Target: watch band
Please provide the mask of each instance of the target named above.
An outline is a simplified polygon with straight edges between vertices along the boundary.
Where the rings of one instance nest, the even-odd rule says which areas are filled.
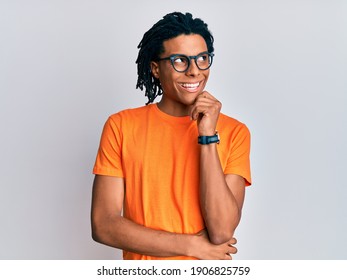
[[[219,144],[220,140],[218,132],[216,132],[215,135],[211,136],[198,136],[198,144],[206,145],[210,144],[215,143]]]

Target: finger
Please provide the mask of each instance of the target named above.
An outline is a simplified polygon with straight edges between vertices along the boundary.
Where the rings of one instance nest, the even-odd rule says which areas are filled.
[[[210,110],[209,106],[205,106],[199,105],[200,106],[195,105],[192,109],[190,115],[193,120],[197,120],[200,114],[202,114],[204,116],[208,116],[209,114],[209,110]]]
[[[206,98],[201,98],[197,100],[196,101],[194,105],[193,105],[191,109],[193,109],[196,107],[200,107],[200,106],[204,107],[208,107],[212,112],[220,112],[222,105],[218,100],[214,100]]]
[[[233,245],[236,244],[237,244],[237,239],[233,237],[234,238],[231,238],[228,242],[228,243]]]
[[[197,100],[196,100],[195,104],[191,107],[197,106],[195,107],[202,106],[211,107],[216,106],[218,109],[219,103],[218,101],[217,101],[205,98],[201,98]]]
[[[192,107],[202,105],[211,105],[211,106],[215,104],[216,104],[217,106],[219,101],[211,99],[207,98],[209,97],[200,96],[198,97],[197,97],[193,105],[192,106]]]
[[[190,115],[194,118],[195,115],[196,117],[199,113],[203,113],[205,115],[219,113],[221,108],[221,104],[217,101],[208,100],[210,101],[208,101],[205,99],[201,100],[196,101],[196,103],[190,107]]]
[[[194,103],[190,107],[190,112],[192,112],[193,111],[195,107],[200,106],[212,106],[221,107],[221,103],[216,99],[214,97],[212,98],[208,98],[213,96],[209,95],[210,94],[199,94]]]
[[[232,255],[228,253],[226,253],[225,256],[225,258],[223,259],[228,260],[232,260]]]
[[[211,103],[219,101],[212,96],[208,94],[201,94],[197,96],[195,101],[196,103],[201,102],[209,102]]]
[[[197,97],[202,96],[204,98],[215,100],[218,100],[216,98],[207,91],[204,91]]]
[[[210,115],[210,111],[208,107],[199,107],[198,111],[197,109],[196,111],[196,115],[194,115],[198,118],[197,119],[199,118],[202,119],[202,117],[209,117]]]
[[[215,118],[217,118],[220,112],[221,108],[221,103],[218,101],[214,101],[210,99],[202,98],[201,98],[197,101],[192,105],[191,105],[189,113],[191,120],[198,120],[200,114],[200,119],[205,116],[207,117],[211,116],[215,116]]]
[[[228,253],[235,254],[238,252],[237,248],[233,246],[229,245],[228,252]]]
[[[198,95],[196,99],[198,100],[199,99],[213,99],[209,96],[211,95],[206,92],[202,92],[202,93]]]

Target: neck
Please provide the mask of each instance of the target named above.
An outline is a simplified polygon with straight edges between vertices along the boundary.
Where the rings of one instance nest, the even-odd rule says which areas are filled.
[[[169,103],[165,102],[165,100],[164,95],[159,103],[158,101],[158,108],[163,112],[167,114],[172,116],[179,117],[188,116],[189,114],[189,106],[178,102],[174,103]]]

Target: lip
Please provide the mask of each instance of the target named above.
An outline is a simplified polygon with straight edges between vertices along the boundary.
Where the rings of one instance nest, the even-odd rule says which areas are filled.
[[[189,92],[194,93],[200,90],[200,89],[203,84],[203,79],[202,81],[190,82],[179,83],[180,87],[184,89],[184,90]]]

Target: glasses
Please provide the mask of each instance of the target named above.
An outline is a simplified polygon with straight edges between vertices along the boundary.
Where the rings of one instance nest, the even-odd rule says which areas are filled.
[[[212,64],[214,54],[212,53],[207,52],[203,52],[195,56],[189,56],[181,54],[174,54],[168,57],[160,58],[159,57],[158,61],[165,60],[170,60],[173,67],[176,71],[181,73],[186,72],[189,68],[191,59],[194,59],[196,66],[201,70],[206,70],[210,68]]]

